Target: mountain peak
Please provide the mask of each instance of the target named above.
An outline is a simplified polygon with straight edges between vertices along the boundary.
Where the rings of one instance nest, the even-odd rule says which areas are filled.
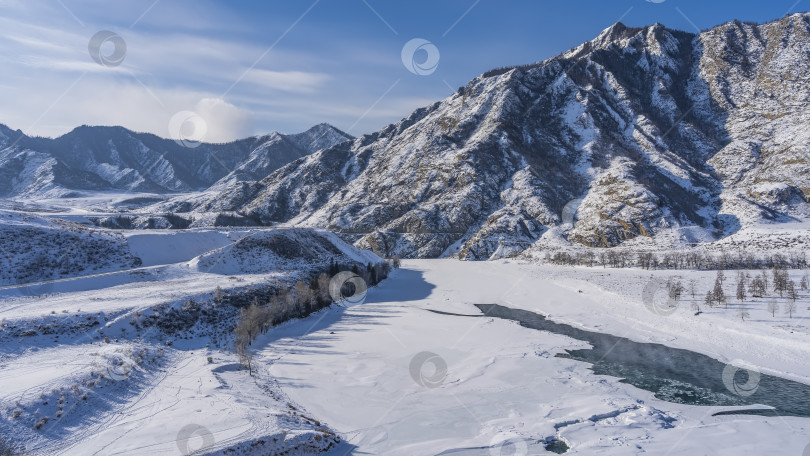
[[[352,136],[346,133],[332,125],[326,122],[322,122],[311,127],[302,133],[321,133],[329,131],[331,132],[335,132],[344,136],[348,138],[353,138]]]
[[[289,140],[308,153],[312,153],[316,151],[354,138],[350,135],[327,123],[320,123],[303,132],[284,136]]]
[[[732,22],[697,35],[654,24],[639,28],[616,22],[596,37],[563,55],[530,65],[484,73],[454,94],[358,141],[328,124],[318,124],[301,133],[279,136],[280,140],[253,146],[227,165],[237,170],[209,189],[218,191],[191,201],[179,195],[171,211],[238,211],[267,223],[295,223],[334,230],[359,246],[389,255],[428,257],[455,254],[468,259],[484,259],[538,245],[641,246],[673,240],[713,239],[762,221],[810,215],[810,184],[805,157],[810,139],[803,108],[810,94],[806,47],[810,26],[807,16],[793,16],[763,25]],[[174,171],[161,160],[182,160],[174,170],[199,169],[207,180],[223,175],[222,166],[199,153],[161,155],[156,143],[150,153],[156,166],[142,169]],[[142,164],[140,149],[128,153],[134,166]],[[172,184],[170,172],[148,177]],[[218,160],[231,159],[235,151],[216,155]],[[127,152],[123,141],[117,146],[119,155]],[[487,77],[509,71],[509,77]],[[110,176],[109,166],[96,167]]]
[[[606,49],[613,45],[623,46],[623,42],[643,31],[643,28],[629,27],[621,22],[617,22],[606,28],[595,38],[589,41],[585,42],[561,55],[566,58],[577,58],[587,54],[595,50]]]
[[[630,27],[627,26],[621,22],[617,22],[612,25],[601,32],[593,41],[602,44],[614,43],[631,37],[642,31],[642,28]]]

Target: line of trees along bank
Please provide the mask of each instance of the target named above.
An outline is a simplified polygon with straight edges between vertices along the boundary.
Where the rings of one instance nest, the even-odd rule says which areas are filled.
[[[309,280],[300,280],[288,288],[279,290],[264,300],[255,297],[250,305],[242,309],[235,330],[235,350],[243,366],[247,367],[252,375],[252,353],[249,347],[258,335],[265,332],[271,327],[294,318],[301,318],[331,305],[334,301],[330,291],[330,282],[339,272],[350,271],[358,276],[369,286],[376,285],[387,277],[393,267],[399,265],[399,261],[385,262],[364,265],[356,264],[347,265],[330,261],[329,269],[325,272],[313,274]],[[341,291],[341,296],[351,296],[357,292],[353,284],[345,283]],[[217,291],[215,295],[215,301],[222,292]]]
[[[658,253],[623,250],[605,250],[595,251],[583,251],[575,252],[565,251],[547,252],[544,259],[548,263],[563,265],[587,266],[591,267],[598,266],[616,268],[637,267],[645,269],[686,269],[709,270],[750,269],[768,269],[779,268],[800,269],[807,268],[808,264],[806,252],[802,251],[783,254],[779,253],[768,254],[758,257],[753,254],[744,252],[724,252],[715,253],[692,250],[677,252]]]

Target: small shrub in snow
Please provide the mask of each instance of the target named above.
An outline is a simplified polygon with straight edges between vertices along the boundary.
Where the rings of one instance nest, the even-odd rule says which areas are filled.
[[[49,420],[49,417],[41,417],[34,426],[35,429],[38,430],[42,428]]]

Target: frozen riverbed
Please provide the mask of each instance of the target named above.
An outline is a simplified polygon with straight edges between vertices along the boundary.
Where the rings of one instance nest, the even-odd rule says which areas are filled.
[[[755,372],[777,374],[808,383],[805,361],[810,353],[804,319],[794,319],[792,331],[767,321],[738,322],[720,311],[696,317],[687,307],[665,316],[648,311],[641,301],[641,290],[650,279],[648,271],[578,270],[512,263],[435,261],[410,261],[394,277],[370,292],[365,304],[330,311],[272,330],[260,343],[260,359],[290,398],[356,445],[358,454],[542,454],[544,442],[556,438],[570,445],[569,454],[739,454],[743,451],[771,455],[776,444],[783,453],[800,455],[810,442],[810,419],[744,415],[713,415],[740,407],[693,406],[664,401],[615,377],[594,374],[586,363],[554,356],[564,350],[588,347],[586,343],[565,336],[526,328],[507,320],[444,315],[427,309],[480,316],[474,304],[495,303],[535,311],[558,321],[643,342],[656,342],[700,352],[733,366],[744,366]],[[710,273],[693,273],[697,280],[708,280]],[[602,274],[600,281],[589,275]]]

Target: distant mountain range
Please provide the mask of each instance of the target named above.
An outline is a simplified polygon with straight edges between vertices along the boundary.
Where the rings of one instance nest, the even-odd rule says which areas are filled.
[[[136,133],[122,127],[95,127],[83,126],[55,139],[31,137],[0,124],[0,197],[20,197],[27,198],[71,196],[84,191],[119,190],[123,191],[167,193],[205,190],[213,185],[218,188],[233,184],[242,180],[260,180],[283,165],[321,149],[353,138],[328,124],[320,124],[302,133],[287,135],[277,133],[244,139],[224,144],[202,144],[195,148],[184,147],[172,140],[160,138],[151,134]]]
[[[136,135],[121,129],[104,129],[105,135],[90,134],[96,130],[80,129],[49,144],[67,144],[57,152],[37,146],[40,140],[30,139],[31,146],[2,154],[3,186],[23,168],[28,183],[4,191],[20,194],[23,188],[37,188],[35,170],[46,168],[60,185],[102,185],[176,191],[209,187],[209,191],[160,203],[152,209],[186,212],[237,211],[261,222],[328,228],[359,246],[387,256],[434,257],[453,253],[469,259],[486,259],[498,252],[518,252],[552,237],[591,247],[608,247],[674,230],[699,231],[701,238],[718,239],[759,221],[783,221],[810,215],[810,110],[810,14],[800,12],[763,25],[733,21],[697,34],[669,29],[659,24],[635,29],[617,22],[591,41],[540,63],[487,71],[450,96],[372,134],[344,142],[336,131],[334,144],[311,154],[300,148],[300,156],[272,171],[275,162],[253,175],[250,154],[271,139],[254,138],[225,145],[181,150],[150,135]],[[127,161],[109,172],[103,163],[115,156]],[[30,156],[11,168],[13,154]],[[157,161],[162,172],[141,172]],[[223,168],[209,153],[229,158]],[[82,146],[94,152],[69,154]]]

